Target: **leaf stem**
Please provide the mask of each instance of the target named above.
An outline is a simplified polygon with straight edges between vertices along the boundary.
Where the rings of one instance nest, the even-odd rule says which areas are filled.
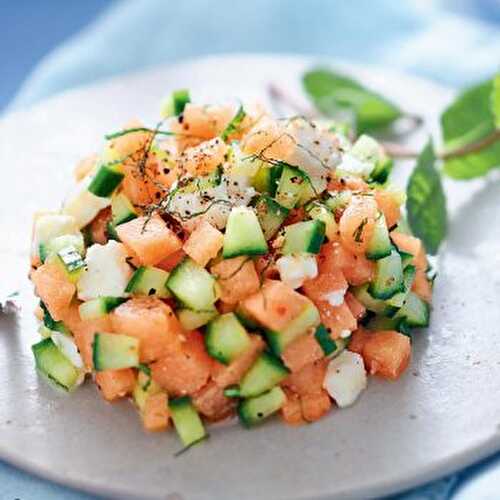
[[[480,151],[485,148],[491,145],[500,140],[500,129],[497,129],[492,132],[478,141],[471,143],[465,145],[457,148],[446,151],[441,152],[438,156],[443,160],[447,160],[467,155],[468,154]]]

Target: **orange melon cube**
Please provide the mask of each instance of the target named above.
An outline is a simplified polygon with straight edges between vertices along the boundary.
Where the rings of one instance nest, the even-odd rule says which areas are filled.
[[[170,394],[177,396],[189,395],[193,394],[202,388],[207,382],[212,370],[212,359],[206,352],[202,335],[196,331],[186,333],[186,341],[182,344],[181,349],[175,351],[171,351],[160,359],[151,364],[152,379],[156,382]]]
[[[45,263],[37,269],[31,274],[31,278],[34,284],[36,293],[47,307],[53,319],[57,321],[62,319],[72,300],[76,290],[75,285],[68,280],[63,270],[59,268],[57,264],[49,263]]]
[[[281,415],[284,421],[289,425],[296,426],[305,423],[305,421],[302,415],[302,410],[299,396],[291,391],[286,389],[285,388],[285,393],[287,398],[284,404],[281,409]]]
[[[299,337],[288,345],[286,347],[281,356],[286,366],[293,372],[299,371],[301,369],[306,365],[314,362],[324,357],[324,354],[313,333],[309,333]]]
[[[118,370],[108,370],[97,372],[95,376],[95,381],[104,399],[111,402],[124,397],[132,393],[136,380],[136,376],[134,370],[130,368]]]
[[[233,117],[235,112],[230,106],[210,105],[212,106],[202,106],[188,103],[184,109],[182,116],[182,121],[178,120],[174,121],[171,127],[172,131],[177,133],[176,139],[181,149],[186,146],[199,144],[199,143],[220,135]]]
[[[413,281],[412,289],[418,296],[429,303],[431,302],[432,298],[432,283],[428,280],[425,272],[419,269],[416,273],[414,283]]]
[[[229,304],[235,304],[258,291],[260,287],[260,280],[252,260],[245,256],[241,256],[235,258],[223,260],[211,267],[210,271],[215,276],[220,287],[220,300]]]
[[[318,267],[320,273],[328,272],[334,269],[340,268],[344,276],[348,283],[355,286],[363,284],[371,280],[374,274],[375,266],[373,262],[369,260],[363,255],[356,255],[350,252],[338,242],[330,242],[323,245],[318,256]]]
[[[314,302],[328,300],[328,296],[333,293],[334,294],[340,293],[341,298],[349,286],[340,268],[337,267],[325,272],[321,272],[314,278],[305,282],[302,287],[305,294],[307,296]]]
[[[208,222],[203,220],[195,229],[184,244],[183,247],[184,252],[194,260],[198,264],[202,267],[205,267],[212,258],[216,257],[224,242],[224,237],[222,233]]]
[[[362,327],[360,327],[352,333],[350,341],[348,346],[348,350],[356,353],[362,356],[364,347],[367,341],[372,334],[373,333]]]
[[[116,228],[119,238],[125,245],[131,249],[143,265],[155,265],[183,247],[182,242],[173,231],[168,228],[167,225],[159,215],[154,215],[149,219],[146,217],[139,217],[126,223],[120,225]]]
[[[345,301],[338,306],[333,306],[329,303],[325,301],[314,302],[320,313],[321,321],[328,330],[334,339],[341,337],[343,333],[354,331],[357,327],[357,322],[351,311]]]
[[[168,406],[168,395],[164,392],[161,392],[149,395],[146,399],[142,413],[142,419],[144,428],[148,431],[153,432],[158,432],[166,430],[169,426],[169,422],[170,414]]]
[[[164,356],[169,352],[179,350],[183,330],[177,318],[170,307],[159,299],[154,297],[142,297],[131,299],[117,307],[111,314],[112,327],[114,332],[139,338],[140,344],[140,362],[148,363]]]
[[[320,393],[323,389],[323,383],[325,376],[328,363],[328,359],[324,358],[320,360],[306,365],[298,371],[292,373],[283,381],[282,385],[300,396]]]
[[[392,228],[398,223],[401,216],[401,210],[400,205],[396,199],[394,194],[389,191],[379,190],[375,190],[375,198],[377,205],[379,209],[384,215],[386,222],[388,228]]]
[[[374,198],[366,196],[353,196],[351,201],[341,216],[339,223],[339,229],[342,245],[351,252],[356,255],[364,255],[372,237],[376,220],[378,213],[378,208]]]
[[[274,331],[279,331],[283,329],[307,307],[311,304],[309,299],[294,290],[282,282],[273,280],[266,280],[259,291],[243,300],[241,304],[243,310],[262,325]]]
[[[225,314],[230,312],[234,312],[237,308],[237,304],[236,303],[232,303],[224,302],[221,301],[217,303],[216,307],[219,313],[221,314]]]
[[[351,292],[347,292],[344,299],[352,314],[356,320],[359,320],[365,316],[366,312],[366,308]]]
[[[180,168],[183,172],[187,172],[195,176],[201,176],[209,174],[225,161],[225,157],[227,150],[227,145],[223,142],[221,138],[217,137],[200,144],[186,149],[179,158],[179,164]]]
[[[171,254],[167,257],[158,263],[156,266],[157,267],[166,271],[170,272],[185,258],[186,254],[182,248]]]
[[[223,388],[219,387],[214,381],[211,381],[195,394],[193,395],[192,400],[193,404],[199,413],[211,421],[220,421],[234,414],[236,406],[236,400],[233,398],[229,398],[224,395]]]
[[[410,361],[411,355],[411,347],[410,338],[396,331],[377,331],[370,334],[363,347],[363,358],[369,372],[373,375],[377,375],[383,378],[395,380],[405,371]]]
[[[318,420],[326,414],[328,413],[332,406],[332,403],[328,394],[324,389],[319,392],[300,396],[300,401],[303,418],[308,422],[313,422]]]

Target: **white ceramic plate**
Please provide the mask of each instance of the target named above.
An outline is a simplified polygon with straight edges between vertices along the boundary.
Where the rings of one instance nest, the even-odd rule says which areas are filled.
[[[431,328],[416,336],[413,363],[404,377],[395,384],[372,379],[361,400],[353,408],[335,411],[316,424],[291,429],[275,419],[250,432],[232,424],[211,428],[211,439],[179,457],[173,458],[180,445],[173,432],[160,435],[145,434],[130,403],[105,404],[91,383],[69,396],[52,391],[35,373],[29,345],[37,338],[27,276],[31,214],[37,209],[58,207],[69,183],[74,162],[97,148],[104,133],[120,128],[130,117],[143,117],[154,125],[160,97],[175,87],[190,87],[197,98],[222,98],[242,96],[266,96],[266,85],[272,80],[294,93],[300,92],[300,74],[315,61],[292,57],[235,56],[209,58],[112,80],[55,97],[25,112],[14,113],[0,121],[0,151],[1,291],[22,290],[22,309],[18,316],[0,320],[0,457],[42,476],[95,493],[121,498],[185,500],[205,499],[230,500],[263,499],[354,498],[386,494],[430,480],[500,449],[500,309],[497,304],[500,291],[500,182],[447,183],[451,212],[450,237],[441,255]],[[399,102],[407,109],[426,116],[428,130],[434,128],[434,114],[450,99],[450,92],[430,83],[379,68],[361,68],[339,65]],[[411,140],[420,146],[425,138],[425,129]],[[402,164],[397,175],[403,179],[409,168]]]

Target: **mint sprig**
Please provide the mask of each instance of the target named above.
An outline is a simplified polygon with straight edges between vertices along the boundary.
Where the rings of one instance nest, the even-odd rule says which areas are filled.
[[[446,197],[441,183],[441,173],[458,180],[470,179],[486,175],[491,169],[500,167],[500,72],[490,79],[462,91],[441,115],[441,130],[444,149],[436,153],[431,140],[419,155],[398,144],[387,143],[387,153],[391,156],[403,158],[417,157],[417,164],[409,180],[407,188],[407,203],[408,221],[413,233],[421,239],[430,253],[435,254],[446,235],[447,225]],[[349,112],[354,116],[358,134],[364,132],[377,132],[389,125],[405,114],[398,106],[376,93],[364,87],[356,81],[327,69],[313,69],[303,76],[304,88],[319,112],[329,117],[336,118],[340,111]]]

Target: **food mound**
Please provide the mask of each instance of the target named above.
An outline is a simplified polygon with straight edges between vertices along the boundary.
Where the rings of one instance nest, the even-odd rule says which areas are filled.
[[[60,388],[70,391],[91,378],[107,402],[130,397],[148,431],[164,431],[173,425],[186,447],[206,437],[205,424],[237,415],[244,426],[252,426],[278,412],[287,424],[314,422],[334,408],[352,405],[367,385],[367,374],[393,380],[401,376],[410,362],[412,329],[428,325],[432,287],[426,273],[428,265],[422,242],[411,234],[400,214],[405,195],[387,181],[392,163],[379,143],[365,134],[352,143],[337,124],[297,117],[276,120],[259,105],[193,105],[187,91],[175,91],[162,106],[162,120],[155,129],[134,122],[107,137],[101,152],[78,163],[74,173],[76,182],[59,211],[38,212],[34,219],[31,280],[41,303],[37,309],[42,340],[32,347],[38,371]]]

